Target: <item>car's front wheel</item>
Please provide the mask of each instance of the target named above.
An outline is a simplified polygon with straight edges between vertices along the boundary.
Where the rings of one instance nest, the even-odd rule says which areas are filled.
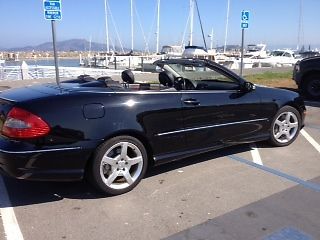
[[[118,136],[108,140],[97,149],[92,162],[91,171],[91,181],[99,190],[109,195],[117,195],[122,194],[131,190],[138,184],[145,174],[147,167],[147,153],[142,143],[136,138],[129,136]]]
[[[277,146],[286,146],[292,143],[297,137],[299,133],[299,131],[301,127],[301,117],[299,112],[294,108],[290,106],[283,106],[277,113],[273,120],[271,127],[271,134],[270,141],[272,145]]]

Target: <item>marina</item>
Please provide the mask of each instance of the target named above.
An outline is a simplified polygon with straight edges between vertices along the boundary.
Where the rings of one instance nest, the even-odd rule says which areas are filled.
[[[65,78],[76,77],[84,74],[94,76],[92,77],[117,75],[126,69],[131,69],[137,72],[155,72],[155,67],[152,62],[162,59],[182,57],[189,58],[204,58],[212,60],[231,69],[236,71],[240,69],[240,55],[236,56],[228,56],[224,54],[220,54],[213,51],[206,51],[202,48],[194,47],[187,47],[181,55],[169,56],[165,54],[158,55],[136,56],[116,56],[96,57],[91,59],[90,61],[81,59],[59,59],[59,74],[61,78]],[[0,60],[0,80],[21,80],[28,79],[51,78],[55,77],[54,63],[53,59],[44,59],[40,60],[10,61]],[[243,65],[244,69],[267,69],[287,67],[293,67],[296,62],[302,59],[298,54],[297,58],[292,50],[277,50],[272,52],[264,57],[254,55],[250,56],[246,54],[243,59]]]
[[[89,240],[147,240],[154,239],[177,240],[211,239],[224,240],[320,240],[320,164],[320,33],[318,29],[320,0],[271,0],[267,1],[209,0],[106,0],[84,1],[51,0],[35,1],[9,0],[1,2],[0,79],[1,140],[0,145],[0,240]]]
[[[268,45],[263,43],[257,44],[248,44],[244,50],[243,58],[241,61],[241,47],[228,45],[230,12],[231,6],[230,0],[227,1],[227,12],[225,22],[224,44],[222,47],[214,46],[214,34],[213,27],[208,35],[210,42],[210,46],[208,49],[204,32],[203,24],[197,0],[189,0],[188,16],[180,44],[160,46],[161,7],[163,7],[161,0],[156,0],[154,17],[155,35],[154,41],[156,47],[154,52],[150,51],[151,37],[147,38],[140,19],[140,15],[134,0],[130,0],[130,29],[131,45],[129,49],[124,48],[123,40],[120,37],[119,30],[115,21],[112,9],[108,0],[103,0],[104,4],[105,37],[106,41],[103,50],[99,51],[92,49],[94,45],[90,37],[89,45],[85,51],[73,52],[73,58],[63,57],[59,57],[60,76],[64,78],[84,74],[96,76],[113,74],[125,69],[131,69],[137,71],[156,71],[153,62],[160,59],[177,58],[203,58],[212,60],[233,70],[237,71],[241,68],[247,69],[254,68],[268,68],[293,67],[296,62],[307,56],[314,55],[319,55],[318,49],[310,49],[306,52],[303,45],[303,34],[302,1],[300,2],[298,44],[297,49],[278,49],[274,50],[268,49]],[[25,52],[0,52],[0,80],[50,78],[54,76],[54,60],[48,51],[35,53],[33,50],[30,58],[24,58]],[[143,35],[144,43],[144,50],[139,51],[135,50],[136,26],[134,25],[138,25]],[[197,29],[195,27],[196,19],[198,19],[202,37],[202,43],[199,45],[199,40],[195,43],[195,33]],[[110,35],[111,26],[112,27],[115,38],[113,41]],[[68,57],[68,52],[64,53]],[[114,46],[118,44],[119,47]]]

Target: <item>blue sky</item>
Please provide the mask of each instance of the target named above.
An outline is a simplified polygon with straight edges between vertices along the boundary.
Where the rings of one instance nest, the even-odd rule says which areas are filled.
[[[296,46],[298,42],[298,32],[300,0],[230,0],[230,11],[228,44],[240,44],[241,39],[240,18],[241,9],[251,11],[250,27],[246,32],[246,43],[267,43],[269,47],[289,47]],[[1,32],[0,47],[5,48],[17,47],[29,45],[36,45],[44,42],[51,41],[51,28],[50,22],[43,19],[43,0],[0,0],[0,26]],[[75,38],[90,39],[96,42],[105,42],[104,0],[62,0],[63,21],[57,22],[57,39],[61,41]],[[189,0],[161,0],[160,35],[160,45],[173,45],[181,43],[189,13]],[[156,15],[156,0],[134,0],[135,9],[134,24],[134,48],[139,49],[144,49],[145,43],[139,22],[140,20],[146,40],[148,39],[150,49],[155,49]],[[214,33],[214,45],[223,45],[224,41],[227,6],[227,0],[197,0],[206,35],[210,33],[212,28]],[[306,46],[310,44],[314,47],[320,47],[320,33],[319,29],[320,17],[319,11],[320,7],[320,0],[302,0],[303,31],[301,35],[302,41]],[[130,48],[131,44],[130,13],[130,0],[108,0],[112,15],[124,47]],[[194,30],[194,44],[202,45],[202,40],[199,23],[195,14]],[[117,41],[115,31],[109,14],[110,38],[113,42]],[[186,40],[189,33],[187,30]]]

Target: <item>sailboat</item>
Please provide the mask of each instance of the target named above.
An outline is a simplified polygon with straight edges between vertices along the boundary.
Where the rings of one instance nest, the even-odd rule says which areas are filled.
[[[189,45],[184,47],[186,48],[182,54],[182,57],[187,58],[203,58],[207,59],[214,60],[214,53],[216,52],[212,51],[208,52],[206,41],[205,39],[203,27],[197,0],[190,0],[190,11],[189,15],[190,21],[190,32]],[[195,8],[196,8],[201,30],[204,46],[197,46],[193,45],[193,39],[194,19],[194,14]]]

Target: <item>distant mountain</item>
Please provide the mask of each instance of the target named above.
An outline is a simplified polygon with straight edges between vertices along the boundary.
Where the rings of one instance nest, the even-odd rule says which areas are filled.
[[[84,39],[72,39],[70,40],[69,40],[57,42],[57,50],[60,51],[90,51],[88,50],[95,51],[105,51],[106,49],[106,44],[98,43],[94,42],[90,42]],[[6,49],[3,49],[3,50],[15,52],[19,52],[38,51],[53,51],[53,49],[52,42],[48,42],[35,46],[29,46]],[[116,47],[116,51],[121,51],[119,50],[121,49]],[[128,49],[124,49],[124,51],[129,51]]]

